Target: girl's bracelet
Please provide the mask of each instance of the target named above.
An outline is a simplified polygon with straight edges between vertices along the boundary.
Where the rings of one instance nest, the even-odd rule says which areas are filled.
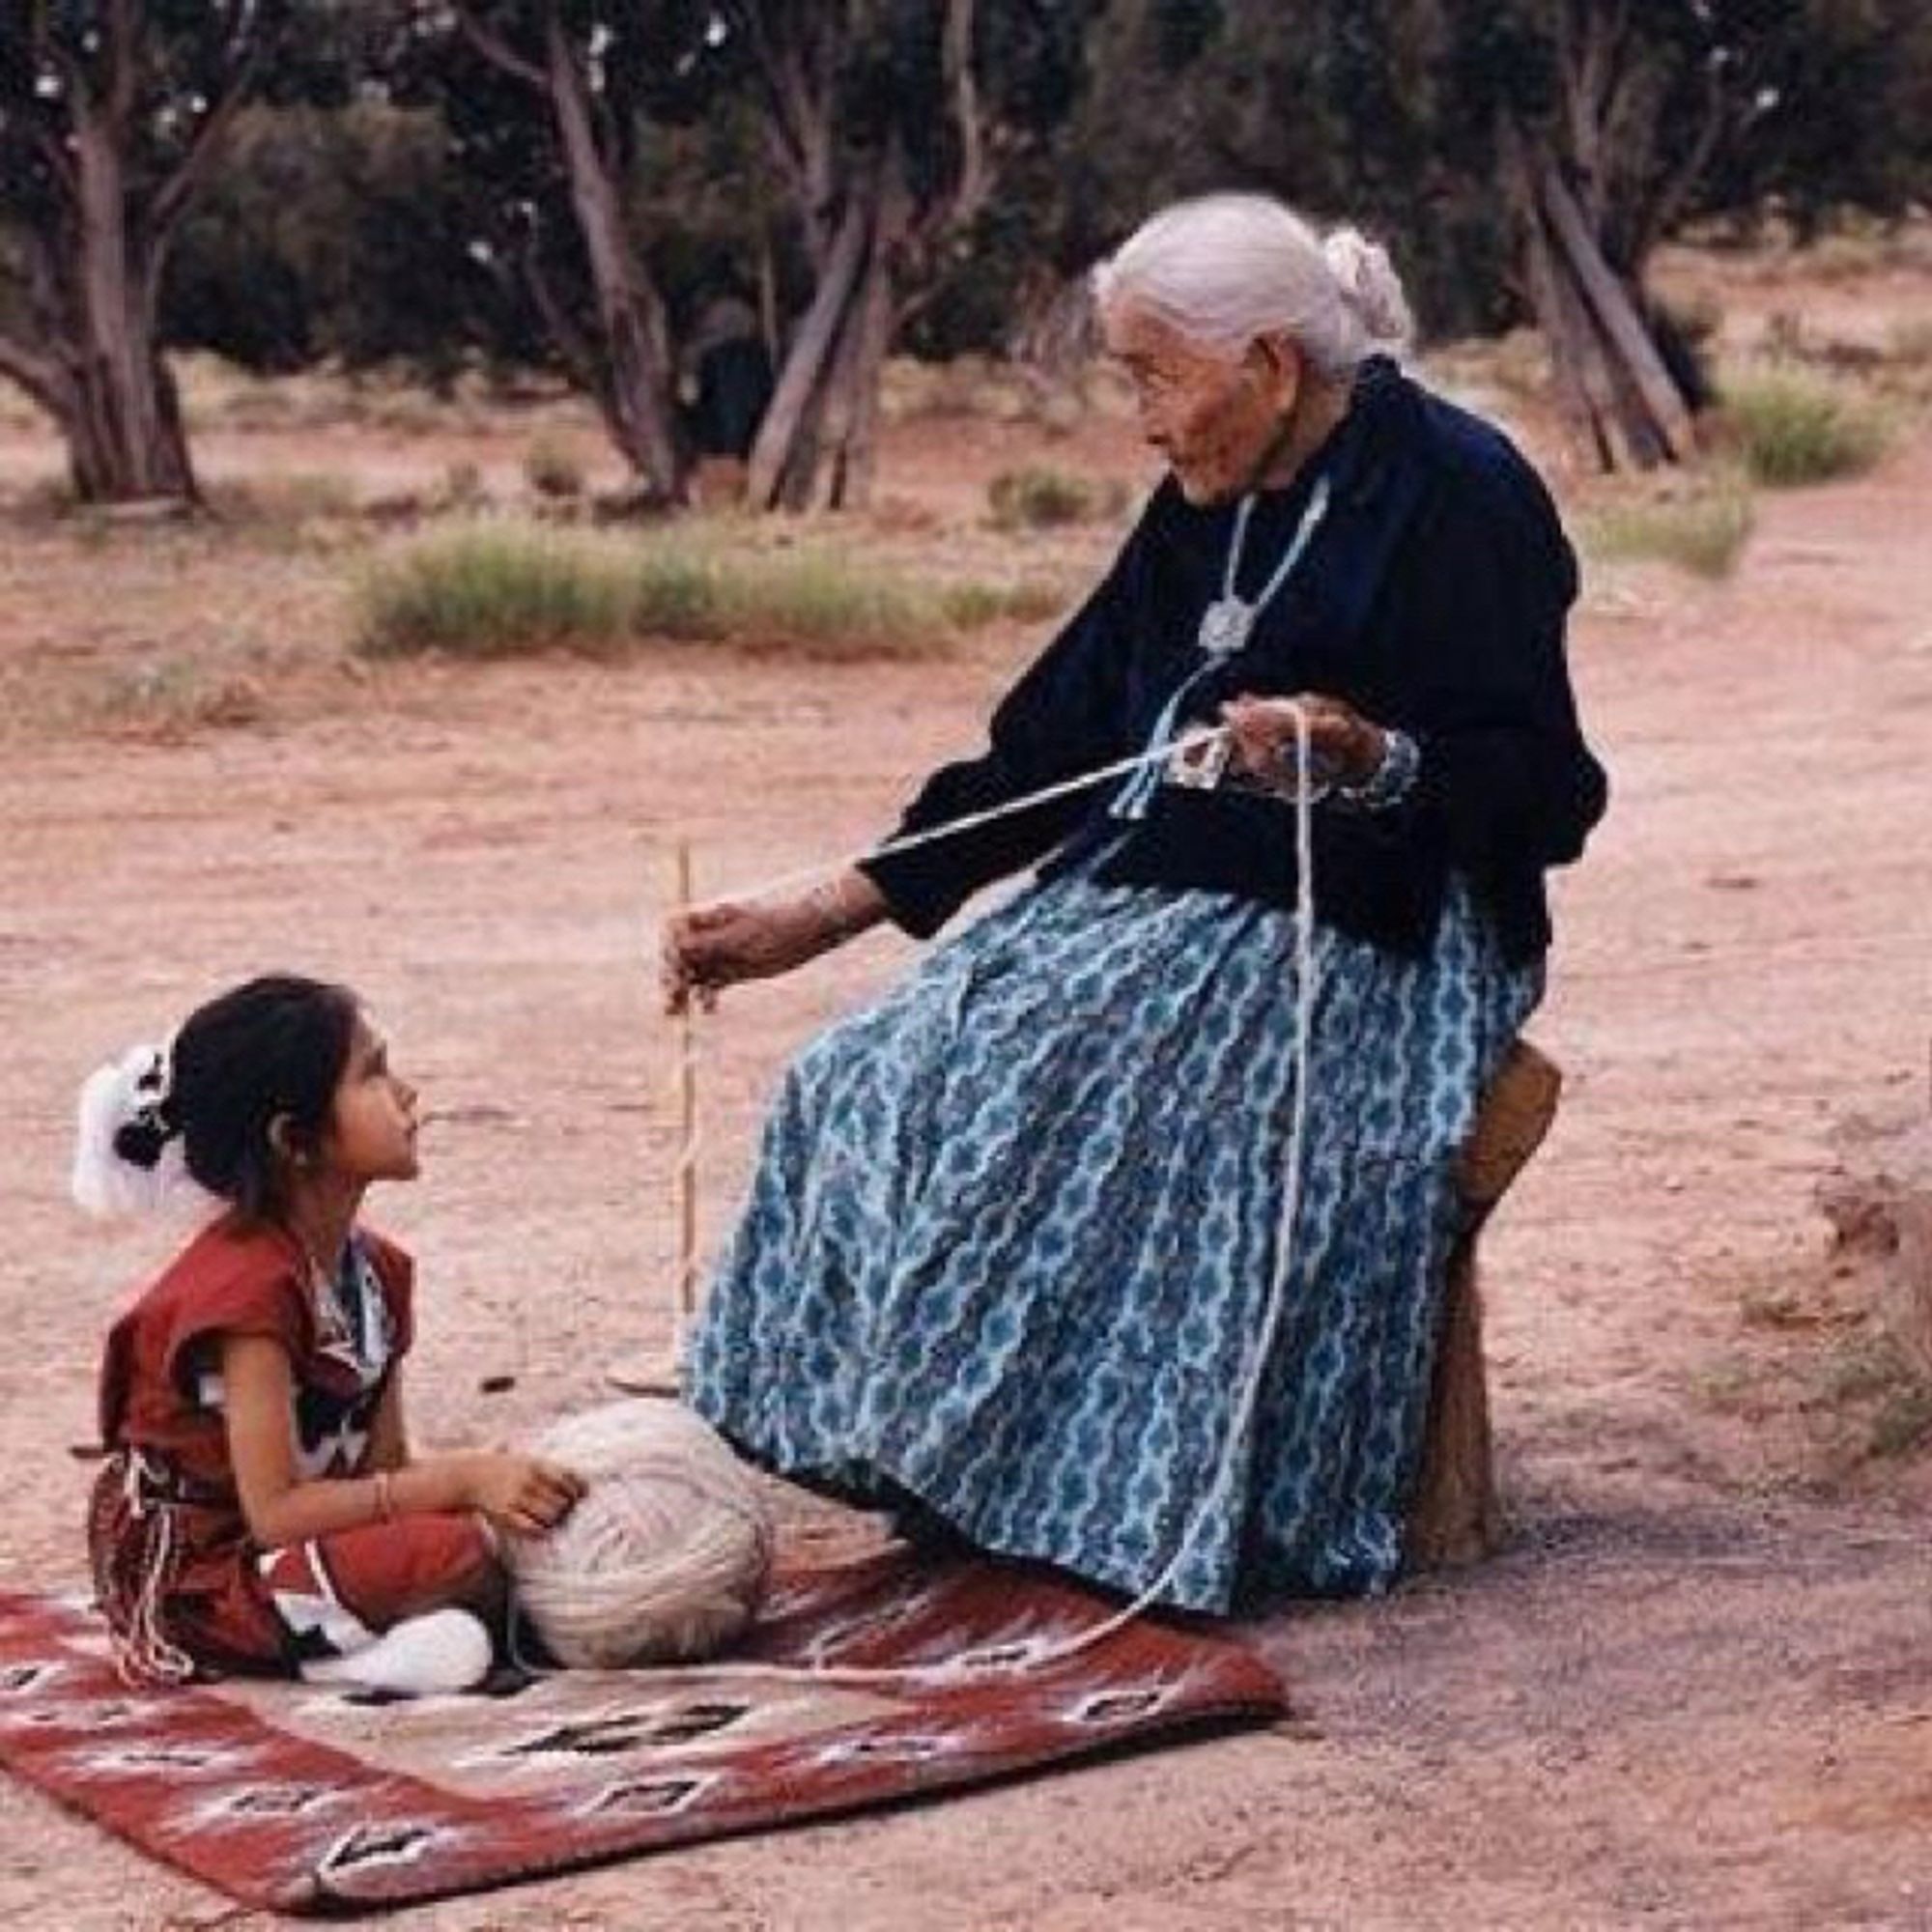
[[[396,1516],[392,1473],[387,1470],[377,1471],[374,1477],[374,1495],[377,1520],[384,1522],[393,1521]]]

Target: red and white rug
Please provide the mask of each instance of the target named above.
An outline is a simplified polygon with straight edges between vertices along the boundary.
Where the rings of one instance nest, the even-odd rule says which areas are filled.
[[[0,1764],[157,1858],[248,1904],[293,1913],[335,1915],[422,1900],[708,1838],[845,1813],[1233,1721],[1276,1719],[1288,1708],[1279,1678],[1253,1653],[1203,1625],[1142,1619],[1076,1656],[1025,1670],[1017,1662],[1105,1617],[1112,1605],[1053,1575],[971,1559],[925,1566],[898,1548],[787,1567],[740,1658],[810,1668],[926,1665],[993,1645],[1014,1662],[952,1678],[858,1686],[708,1670],[555,1673],[494,1694],[380,1703],[283,1683],[233,1683],[177,1690],[128,1691],[114,1675],[99,1623],[74,1601],[0,1591]]]

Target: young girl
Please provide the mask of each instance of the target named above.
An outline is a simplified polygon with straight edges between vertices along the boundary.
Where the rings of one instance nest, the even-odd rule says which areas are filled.
[[[416,1691],[464,1689],[487,1673],[493,1656],[486,1624],[503,1595],[492,1527],[539,1535],[562,1520],[583,1490],[575,1474],[523,1455],[475,1453],[413,1460],[407,1446],[400,1367],[412,1334],[410,1257],[355,1220],[367,1185],[418,1174],[416,1091],[390,1067],[386,1046],[346,988],[280,975],[242,984],[192,1013],[168,1049],[138,1049],[95,1075],[83,1095],[73,1192],[95,1211],[159,1197],[182,1168],[221,1208],[112,1329],[99,1388],[101,1436],[110,1453],[90,1507],[89,1541],[98,1593],[129,1680],[180,1682],[199,1672],[269,1671]]]

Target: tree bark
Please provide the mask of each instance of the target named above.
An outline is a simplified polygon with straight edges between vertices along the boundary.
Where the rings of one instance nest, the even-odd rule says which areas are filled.
[[[1549,356],[1559,410],[1574,445],[1600,469],[1643,468],[1688,459],[1696,449],[1696,431],[1689,400],[1664,364],[1629,277],[1614,268],[1582,202],[1571,188],[1556,154],[1507,120],[1498,128],[1504,184],[1517,213],[1527,294]]]
[[[888,247],[876,247],[857,306],[853,331],[854,352],[845,367],[851,394],[845,414],[846,426],[838,458],[838,492],[830,506],[868,507],[876,475],[877,439],[884,364],[891,345],[895,320],[895,300]]]
[[[1661,443],[1662,460],[1682,460],[1695,451],[1695,430],[1682,395],[1666,368],[1634,299],[1609,266],[1553,161],[1545,160],[1540,183],[1542,202],[1552,230],[1615,355],[1615,365],[1630,383]]]
[[[106,11],[97,85],[75,62],[63,62],[65,121],[39,125],[33,135],[47,166],[51,189],[47,206],[20,238],[27,254],[27,340],[0,341],[0,375],[13,379],[53,418],[66,440],[73,493],[84,502],[114,502],[155,497],[199,499],[178,395],[156,341],[160,278],[174,229],[218,155],[261,51],[259,21],[253,10],[237,10],[219,81],[190,109],[201,117],[172,169],[145,195],[130,187],[129,154],[137,143],[145,23],[132,0],[114,0]]]
[[[39,342],[0,337],[0,376],[11,380],[51,417],[66,441],[71,484],[76,499],[92,505],[167,497],[196,502],[198,492],[175,387],[155,344],[156,299],[161,250],[144,237],[138,210],[129,206],[121,156],[111,132],[91,110],[76,129],[75,201],[56,236],[38,231],[23,238],[31,257],[29,308]]]
[[[817,466],[818,431],[824,414],[826,384],[863,275],[870,244],[868,209],[856,197],[849,201],[814,290],[813,299],[794,336],[751,455],[747,486],[749,501],[760,508],[806,507]]]
[[[605,353],[596,394],[616,446],[653,494],[673,501],[682,494],[683,474],[670,409],[671,363],[662,305],[639,261],[624,221],[620,189],[596,132],[588,87],[559,20],[551,16],[547,87],[566,164],[573,206],[590,265]]]
[[[895,122],[882,134],[877,148],[852,160],[840,136],[839,67],[856,28],[846,10],[829,5],[787,12],[739,0],[729,11],[750,47],[766,101],[768,147],[796,208],[814,282],[813,297],[791,340],[749,466],[748,500],[762,508],[858,507],[868,501],[875,472],[882,371],[901,309],[899,285],[939,236],[979,212],[993,178],[973,63],[976,0],[944,0],[939,38],[941,115],[958,133],[958,149],[941,184],[914,191],[904,128]]]
[[[74,138],[77,183],[78,257],[73,270],[76,313],[70,350],[69,438],[75,492],[84,501],[121,501],[156,497],[196,497],[198,494],[177,407],[154,342],[160,248],[144,234],[127,192],[121,135],[104,108],[91,104],[76,110]]]
[[[458,29],[488,62],[543,97],[556,131],[572,210],[588,263],[596,308],[596,330],[582,328],[566,316],[532,249],[523,260],[530,290],[572,376],[593,398],[616,447],[652,495],[669,503],[683,498],[686,477],[672,414],[673,369],[663,304],[629,233],[617,165],[599,132],[599,105],[555,6],[547,9],[543,60],[526,57],[460,3],[454,15]]]

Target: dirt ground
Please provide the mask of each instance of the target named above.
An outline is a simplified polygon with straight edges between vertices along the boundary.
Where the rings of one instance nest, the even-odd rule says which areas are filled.
[[[1926,1104],[1932,942],[1931,432],[1907,424],[1882,469],[1856,483],[1768,497],[1739,576],[1713,586],[1652,565],[1595,574],[1574,636],[1581,703],[1615,781],[1614,809],[1582,866],[1559,881],[1553,987],[1531,1032],[1569,1076],[1559,1126],[1485,1237],[1492,1363],[1512,1542],[1492,1563],[1362,1605],[1292,1608],[1251,1630],[1294,1687],[1294,1721],[884,1815],[663,1857],[403,1916],[436,1928],[700,1924],[719,1932],[1121,1932],[1121,1928],[1932,1925],[1932,1572],[1924,1454],[1874,1454],[1867,1425],[1891,1389],[1858,1267],[1833,1252],[1813,1197],[1845,1117]],[[669,647],[622,664],[359,666],[345,655],[347,563],[327,549],[128,529],[94,536],[0,523],[0,1106],[5,1128],[0,1463],[14,1473],[0,1543],[5,1582],[74,1583],[97,1341],[166,1236],[84,1227],[63,1191],[72,1093],[88,1067],[237,975],[278,962],[347,977],[370,995],[427,1096],[426,1179],[376,1209],[420,1255],[426,1294],[411,1406],[426,1443],[508,1435],[602,1396],[610,1359],[665,1338],[671,1240],[668,1040],[643,967],[668,840],[690,838],[703,887],[740,884],[864,844],[927,765],[972,742],[989,699],[1037,637],[1013,626],[923,663],[833,665]],[[861,533],[882,555],[1081,577],[1107,552],[1110,531],[995,538],[982,527],[985,478],[1025,457],[1145,477],[1125,430],[1101,420],[1047,443],[1028,426],[951,417],[902,424],[887,448],[885,508]],[[744,1175],[761,1099],[788,1049],[902,967],[910,949],[877,935],[788,982],[738,992],[701,1032],[706,1240],[718,1238]],[[0,1914],[22,1927],[197,1926],[250,1918],[20,1790],[0,1817]],[[203,460],[224,474],[365,465],[384,489],[431,479],[461,452],[507,474],[516,440],[355,431],[209,436]],[[0,479],[47,470],[49,451],[20,424],[0,432]]]

